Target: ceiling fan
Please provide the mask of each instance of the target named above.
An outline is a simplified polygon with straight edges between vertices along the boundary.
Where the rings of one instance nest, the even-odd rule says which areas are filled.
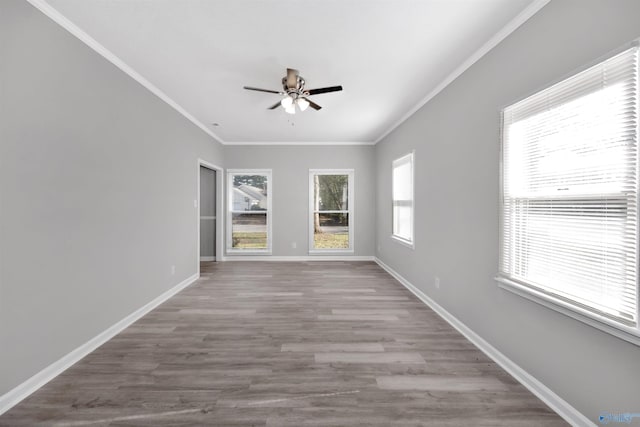
[[[296,110],[296,106],[302,111],[306,110],[309,106],[316,110],[323,108],[309,99],[308,96],[331,92],[339,91],[343,90],[342,86],[334,86],[316,89],[312,89],[308,90],[304,88],[305,80],[299,74],[298,70],[287,68],[287,75],[282,78],[283,91],[278,91],[245,86],[243,89],[277,94],[283,96],[280,101],[268,108],[272,110],[280,106],[284,108],[287,113],[291,114],[295,114]]]

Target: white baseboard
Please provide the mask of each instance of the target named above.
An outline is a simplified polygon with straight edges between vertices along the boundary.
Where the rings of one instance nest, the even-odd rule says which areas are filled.
[[[53,363],[22,383],[0,397],[0,415],[7,411],[77,362],[158,306],[177,293],[197,280],[200,275],[194,274],[167,291],[88,341]]]
[[[280,256],[260,255],[256,256],[242,255],[231,255],[227,254],[223,261],[266,261],[271,262],[288,261],[292,262],[307,261],[375,261],[375,256],[370,256],[328,255],[293,256]]]
[[[200,259],[201,263],[202,262],[216,261],[216,257],[214,256],[201,256]]]
[[[430,308],[457,330],[485,354],[500,366],[571,425],[576,426],[596,426],[594,423],[563,399],[542,383],[486,341],[436,302],[382,261],[376,257],[375,262],[392,276]]]

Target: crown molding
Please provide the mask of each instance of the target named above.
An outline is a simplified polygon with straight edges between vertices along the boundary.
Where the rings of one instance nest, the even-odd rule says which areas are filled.
[[[321,141],[317,142],[311,141],[286,141],[282,142],[262,141],[227,141],[223,144],[234,146],[234,145],[241,146],[243,145],[248,146],[316,146],[325,146],[329,145],[338,146],[369,146],[377,144],[372,141],[358,142],[360,141]]]
[[[550,2],[550,0],[536,0],[527,7],[500,30],[475,52],[461,64],[438,85],[432,91],[378,137],[375,141],[375,145],[382,140],[394,130],[408,119],[456,79],[476,62],[485,55],[529,19]]]
[[[214,133],[205,125],[186,110],[166,94],[158,88],[109,50],[68,19],[44,0],[27,0],[30,4],[99,54],[143,86],[186,118],[207,134],[220,143],[224,144],[221,138]]]

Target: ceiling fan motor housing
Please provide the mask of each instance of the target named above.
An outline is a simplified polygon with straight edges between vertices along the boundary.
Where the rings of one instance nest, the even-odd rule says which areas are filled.
[[[296,82],[295,86],[290,86],[287,84],[287,80],[288,80],[286,76],[282,78],[282,83],[284,91],[288,94],[294,94],[302,95],[304,90],[305,80],[301,76],[297,75],[296,78]]]

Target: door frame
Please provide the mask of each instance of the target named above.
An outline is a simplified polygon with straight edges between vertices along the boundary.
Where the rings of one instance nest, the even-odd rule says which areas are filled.
[[[200,167],[212,170],[216,172],[216,213],[215,226],[216,234],[215,238],[216,256],[216,261],[224,261],[223,253],[224,245],[224,205],[224,169],[208,161],[198,158],[197,163],[197,197],[196,201],[197,207],[196,211],[197,219],[197,240],[196,263],[196,270],[199,277],[200,273],[200,208],[201,204],[200,195],[201,184],[200,179]]]

